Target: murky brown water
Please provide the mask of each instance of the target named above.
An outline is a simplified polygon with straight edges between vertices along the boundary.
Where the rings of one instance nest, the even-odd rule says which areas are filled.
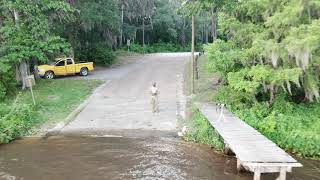
[[[252,180],[252,175],[247,173],[238,174],[235,168],[237,163],[234,158],[221,155],[216,153],[207,146],[201,146],[196,144],[183,142],[174,138],[169,137],[137,138],[105,137],[58,137],[50,137],[46,139],[30,138],[15,141],[7,145],[0,146],[0,179],[33,180],[75,180],[122,179],[200,179],[223,180]],[[288,179],[307,180],[320,180],[320,161],[302,160],[303,168],[295,169]],[[261,177],[264,180],[275,179],[276,175],[269,175]]]

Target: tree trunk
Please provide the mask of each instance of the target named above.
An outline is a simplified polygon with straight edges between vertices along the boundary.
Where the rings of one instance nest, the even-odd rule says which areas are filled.
[[[206,26],[205,33],[205,41],[206,45],[208,42],[208,38],[209,34],[208,30],[208,26]]]
[[[183,46],[184,46],[186,42],[185,29],[186,24],[185,19],[185,17],[183,17],[183,26],[181,38],[181,42]]]
[[[135,33],[134,37],[132,41],[132,43],[135,43],[135,41],[137,37],[137,29],[135,29]],[[139,44],[139,41],[138,42]]]
[[[212,32],[213,43],[217,38],[217,25],[218,21],[217,12],[216,8],[212,8],[211,10],[212,20],[212,26],[211,30],[212,31],[211,34]]]
[[[22,86],[23,91],[26,88],[27,84],[27,79],[26,79],[27,77],[30,73],[30,71],[28,63],[26,60],[22,60],[19,64],[19,65],[16,66],[16,76],[17,82],[20,82]]]
[[[205,38],[205,22],[202,22],[202,26],[201,35],[201,40],[202,44],[204,44]],[[204,20],[204,14],[202,13],[201,15]]]
[[[143,37],[142,41],[143,49],[144,52],[145,44],[145,27],[144,16],[143,19],[143,29],[142,27],[143,32],[143,36],[142,39]]]
[[[124,5],[122,2],[121,7],[121,20],[120,31],[120,35],[119,46],[122,47],[123,43],[123,30],[124,16]]]
[[[40,77],[38,73],[38,61],[36,57],[32,57],[33,72],[35,78],[37,79],[41,78]]]
[[[16,64],[16,78],[17,82],[22,84],[22,88],[23,90],[25,89],[27,84],[26,79],[27,76],[30,69],[28,69],[28,65],[26,60],[22,60],[17,66]],[[17,28],[19,21],[19,14],[14,8],[13,12],[15,25]]]
[[[19,85],[22,81],[19,69],[19,64],[17,65],[15,65],[16,79],[16,80]]]
[[[15,21],[15,25],[17,25],[19,20],[19,15],[17,11],[15,10],[13,10],[14,17]]]
[[[270,87],[270,95],[269,106],[271,107],[273,104],[274,103],[276,90],[275,85],[271,84]]]

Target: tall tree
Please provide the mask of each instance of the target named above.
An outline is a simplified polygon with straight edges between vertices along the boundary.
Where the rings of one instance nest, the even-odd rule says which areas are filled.
[[[42,61],[48,61],[48,56],[52,56],[56,54],[67,52],[69,45],[65,41],[65,40],[51,33],[50,26],[50,22],[53,20],[59,20],[68,19],[73,12],[74,11],[68,4],[58,0],[55,1],[45,0],[38,1],[34,0],[3,0],[1,4],[1,19],[3,19],[3,24],[0,31],[2,39],[0,51],[0,67],[5,71],[9,71],[12,65],[17,65],[17,79],[22,81],[22,88],[25,88],[26,84],[25,77],[29,74],[27,65],[30,60],[35,59]]]
[[[145,41],[145,27],[146,23],[151,23],[152,21],[152,16],[154,13],[155,9],[155,5],[154,0],[128,0],[124,3],[125,5],[125,15],[126,17],[130,22],[127,24],[131,24],[136,22],[141,23],[136,25],[137,26],[136,30],[139,29],[141,29],[142,33],[142,44],[144,47]]]
[[[319,78],[320,71],[319,66],[320,38],[319,31],[320,3],[316,0],[288,0],[284,1],[274,0],[245,0],[237,3],[232,9],[220,14],[221,19],[219,31],[223,36],[225,41],[219,41],[209,47],[211,67],[221,73],[228,85],[234,91],[238,93],[245,93],[252,100],[256,100],[256,96],[269,94],[269,104],[272,105],[277,94],[281,92],[296,98],[301,97],[303,92],[305,101],[310,101],[319,100]]]

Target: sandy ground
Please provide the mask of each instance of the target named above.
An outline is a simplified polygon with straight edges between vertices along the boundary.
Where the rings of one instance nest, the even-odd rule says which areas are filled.
[[[153,54],[140,57],[130,57],[129,63],[125,63],[119,66],[107,69],[102,69],[98,70],[86,78],[93,79],[103,79],[107,83],[92,95],[87,105],[72,122],[62,129],[61,133],[77,133],[81,132],[85,133],[96,132],[113,132],[123,130],[131,130],[135,131],[140,130],[175,131],[177,128],[177,117],[184,114],[183,81],[183,73],[187,62],[190,58],[190,53],[164,53],[160,54]],[[149,88],[153,82],[157,82],[160,93],[159,99],[160,103],[160,113],[153,114],[151,111]]]

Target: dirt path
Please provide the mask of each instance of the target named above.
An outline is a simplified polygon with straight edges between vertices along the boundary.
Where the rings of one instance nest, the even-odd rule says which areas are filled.
[[[102,79],[106,80],[104,87],[95,92],[88,104],[78,116],[60,132],[65,133],[81,133],[106,132],[104,133],[125,130],[147,130],[174,131],[177,127],[177,115],[180,114],[178,107],[182,96],[183,89],[182,85],[183,81],[183,74],[184,68],[190,56],[190,53],[171,53],[167,54],[154,54],[141,57],[131,63],[109,69],[99,70],[87,78]],[[160,113],[154,114],[151,112],[150,97],[148,90],[152,82],[157,82],[160,92]]]

